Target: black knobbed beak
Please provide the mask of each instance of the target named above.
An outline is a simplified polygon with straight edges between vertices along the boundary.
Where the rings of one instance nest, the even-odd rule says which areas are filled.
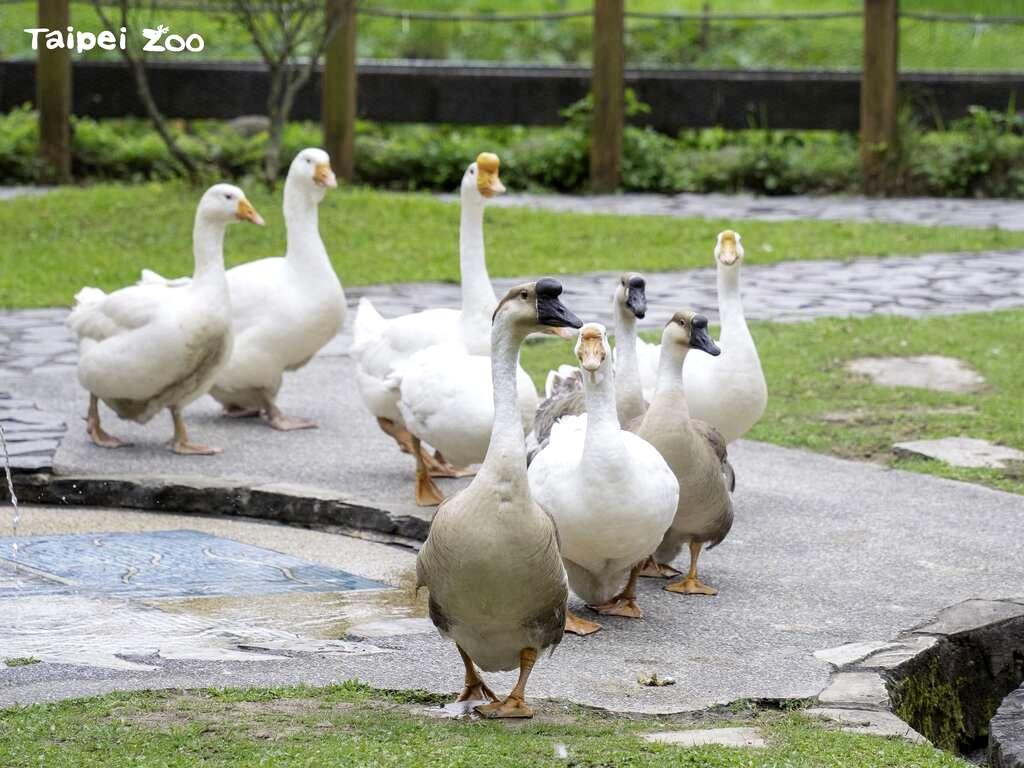
[[[721,354],[721,350],[711,338],[707,330],[708,322],[707,318],[701,315],[695,315],[691,324],[690,344],[689,345],[691,349],[698,349],[707,353],[713,356],[717,356]]]
[[[646,313],[647,305],[645,290],[645,282],[643,278],[638,277],[634,277],[630,279],[627,289],[626,305],[638,319],[643,319]]]
[[[579,329],[583,325],[582,321],[563,304],[558,298],[562,291],[562,286],[558,281],[551,278],[543,278],[536,283],[535,289],[537,300],[537,318],[539,324],[553,329],[562,328],[568,328]]]

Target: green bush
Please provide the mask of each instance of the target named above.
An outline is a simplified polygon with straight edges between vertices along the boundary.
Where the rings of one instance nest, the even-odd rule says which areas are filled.
[[[727,130],[716,128],[684,131],[674,138],[633,124],[625,130],[622,187],[626,191],[673,193],[748,192],[771,195],[855,192],[860,186],[858,142],[853,135],[825,131]],[[565,111],[566,123],[560,127],[387,125],[361,122],[357,125],[356,172],[361,182],[390,190],[455,190],[467,163],[482,150],[496,151],[502,156],[503,172],[511,189],[577,192],[587,189],[590,101],[584,100]],[[970,115],[943,131],[923,132],[908,124],[904,131],[899,192],[934,196],[1005,197],[1024,198],[1024,117],[972,108]],[[73,172],[79,180],[159,180],[181,175],[180,167],[146,120],[73,120]],[[226,121],[173,121],[170,126],[182,149],[195,159],[205,177],[243,180],[258,174],[267,139],[265,132],[244,135]],[[39,178],[38,141],[35,115],[25,107],[0,116],[0,184],[34,183]],[[321,144],[320,126],[310,123],[289,123],[283,136],[282,171],[301,148]],[[646,107],[629,97],[627,113],[640,120]]]

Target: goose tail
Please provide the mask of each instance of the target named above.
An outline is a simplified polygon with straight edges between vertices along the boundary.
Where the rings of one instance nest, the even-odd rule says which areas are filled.
[[[385,319],[376,309],[368,297],[362,297],[359,301],[353,324],[353,352],[358,352],[379,337],[383,332],[386,323]]]

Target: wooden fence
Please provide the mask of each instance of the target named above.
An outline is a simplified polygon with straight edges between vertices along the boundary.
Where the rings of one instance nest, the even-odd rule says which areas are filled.
[[[897,145],[897,115],[901,98],[928,118],[948,119],[963,114],[971,103],[1000,109],[1024,101],[1024,75],[898,74],[898,0],[864,0],[863,66],[860,72],[770,72],[627,69],[624,46],[625,0],[594,0],[593,68],[561,67],[471,66],[440,63],[356,63],[356,0],[326,0],[324,24],[337,30],[327,48],[321,73],[298,95],[293,114],[298,119],[321,119],[326,143],[340,177],[351,180],[354,166],[354,122],[357,117],[394,122],[545,124],[558,123],[560,110],[592,91],[594,98],[591,150],[591,187],[605,192],[620,183],[625,87],[631,87],[652,110],[637,121],[670,133],[694,126],[814,128],[860,131],[865,184],[869,192],[884,191]],[[41,151],[49,182],[68,181],[70,157],[69,114],[105,117],[143,114],[128,68],[116,63],[80,61],[72,65],[67,52],[40,48],[35,66],[35,86],[30,87],[32,62],[0,61],[0,110],[34,100],[39,110]],[[224,118],[263,111],[268,85],[265,69],[252,63],[147,63],[153,96],[167,116]],[[39,26],[60,27],[69,23],[69,0],[39,0]],[[488,97],[485,104],[478,97],[481,80],[486,79]]]

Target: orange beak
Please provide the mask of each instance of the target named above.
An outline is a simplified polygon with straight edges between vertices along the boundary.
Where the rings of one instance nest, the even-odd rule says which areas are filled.
[[[328,163],[318,163],[315,168],[313,179],[316,184],[329,188],[336,188],[338,185],[336,177]]]
[[[264,220],[247,199],[244,198],[239,201],[236,213],[237,219],[244,221],[249,221],[259,226],[264,226]]]

